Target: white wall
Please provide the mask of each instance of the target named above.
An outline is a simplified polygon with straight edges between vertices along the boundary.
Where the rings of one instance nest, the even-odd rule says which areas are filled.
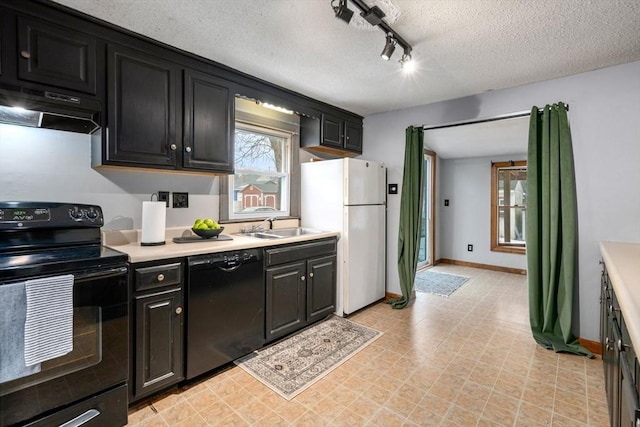
[[[534,105],[541,106],[563,100],[570,105],[569,117],[572,133],[577,186],[579,233],[579,282],[576,312],[579,318],[574,332],[581,337],[596,341],[598,337],[599,260],[600,256],[598,244],[603,240],[640,242],[640,126],[640,61],[622,65],[514,88],[443,102],[368,116],[364,123],[364,158],[383,161],[387,165],[389,182],[402,182],[405,130],[408,125],[430,125],[495,116],[529,109]],[[400,293],[397,270],[397,237],[400,196],[389,195],[388,200],[388,265],[387,288],[389,292]],[[443,233],[437,231],[437,246],[442,247],[441,238]],[[437,192],[438,204],[442,203],[443,196]],[[436,257],[441,257],[437,248]]]
[[[526,154],[518,155],[441,160],[440,192],[442,200],[449,199],[450,203],[446,208],[442,202],[438,203],[438,210],[436,226],[439,245],[439,258],[443,258],[526,270],[526,255],[490,251],[491,233],[490,219],[491,209],[491,163],[498,161],[521,160],[526,159]],[[473,252],[467,252],[467,244],[473,244]]]
[[[0,124],[0,201],[55,201],[94,204],[102,206],[105,219],[105,230],[141,228],[142,200],[150,200],[150,194],[158,191],[189,192],[189,208],[177,209],[167,208],[167,226],[190,226],[197,217],[218,218],[219,185],[216,177],[102,169],[91,169],[91,141],[88,135]]]

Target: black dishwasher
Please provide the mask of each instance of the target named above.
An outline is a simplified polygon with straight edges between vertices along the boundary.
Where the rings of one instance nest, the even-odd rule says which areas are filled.
[[[188,257],[187,298],[187,331],[186,378],[190,379],[223,365],[262,347],[264,343],[264,322],[265,292],[263,262],[263,253],[260,248],[238,251],[194,256]]]

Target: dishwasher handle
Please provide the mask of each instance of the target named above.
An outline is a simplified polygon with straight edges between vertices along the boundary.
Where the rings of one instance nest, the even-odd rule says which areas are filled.
[[[219,269],[225,272],[232,272],[237,270],[243,265],[241,264],[236,264],[235,266],[229,267],[218,266]]]

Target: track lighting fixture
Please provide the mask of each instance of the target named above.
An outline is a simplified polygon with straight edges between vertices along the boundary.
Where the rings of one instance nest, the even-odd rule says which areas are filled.
[[[400,45],[404,52],[400,61],[401,68],[406,72],[413,67],[409,66],[413,63],[411,54],[412,48],[403,38],[390,27],[384,20],[385,14],[381,9],[376,6],[370,7],[362,0],[350,0],[352,4],[362,11],[360,15],[372,26],[378,26],[386,35],[386,42],[383,50],[381,54],[382,59],[389,61],[397,45]],[[331,5],[335,13],[335,16],[348,24],[350,22],[354,12],[347,7],[347,0],[331,0]],[[334,4],[338,2],[337,6]]]
[[[386,37],[386,42],[383,50],[381,54],[382,59],[386,60],[386,61],[390,60],[391,57],[395,49],[396,42],[392,35],[390,34],[389,33]]]
[[[335,13],[335,16],[343,21],[348,24],[351,20],[354,12],[348,8],[347,4],[347,0],[339,0],[337,7],[334,4],[336,0],[332,0],[331,4]]]

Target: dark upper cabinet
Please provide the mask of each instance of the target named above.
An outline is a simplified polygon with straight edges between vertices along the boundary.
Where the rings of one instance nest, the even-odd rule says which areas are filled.
[[[322,113],[320,118],[303,116],[300,121],[301,147],[311,152],[314,152],[346,157],[350,157],[362,154],[362,121],[355,118],[328,113]]]
[[[343,121],[338,117],[328,114],[322,114],[322,120],[321,145],[343,149]]]
[[[173,167],[177,160],[178,145],[176,141],[177,127],[176,119],[179,115],[178,91],[177,82],[179,70],[175,64],[126,47],[110,45],[108,49],[108,71],[107,75],[108,97],[108,114],[105,141],[107,146],[106,155],[106,163],[112,162],[134,166],[148,166]]]
[[[235,94],[231,82],[202,73],[183,68],[176,63],[123,46],[109,45],[108,50],[108,109],[107,128],[103,137],[106,144],[106,159],[102,158],[102,164],[164,169],[233,173],[233,141]]]
[[[97,88],[97,62],[97,40],[93,37],[69,28],[65,28],[26,17],[18,17],[18,27],[17,70],[19,79],[95,95]]]
[[[229,82],[209,75],[185,69],[184,80],[184,113],[183,164],[184,168],[233,172],[233,152],[234,104],[235,94],[231,92]]]
[[[0,76],[2,76],[3,70],[3,57],[5,49],[4,50],[3,34],[5,26],[4,23],[3,18],[4,20],[3,14],[1,9],[0,11]]]
[[[345,149],[358,153],[362,154],[363,145],[362,126],[362,122],[348,121],[344,121],[344,131],[345,139],[344,143]]]

